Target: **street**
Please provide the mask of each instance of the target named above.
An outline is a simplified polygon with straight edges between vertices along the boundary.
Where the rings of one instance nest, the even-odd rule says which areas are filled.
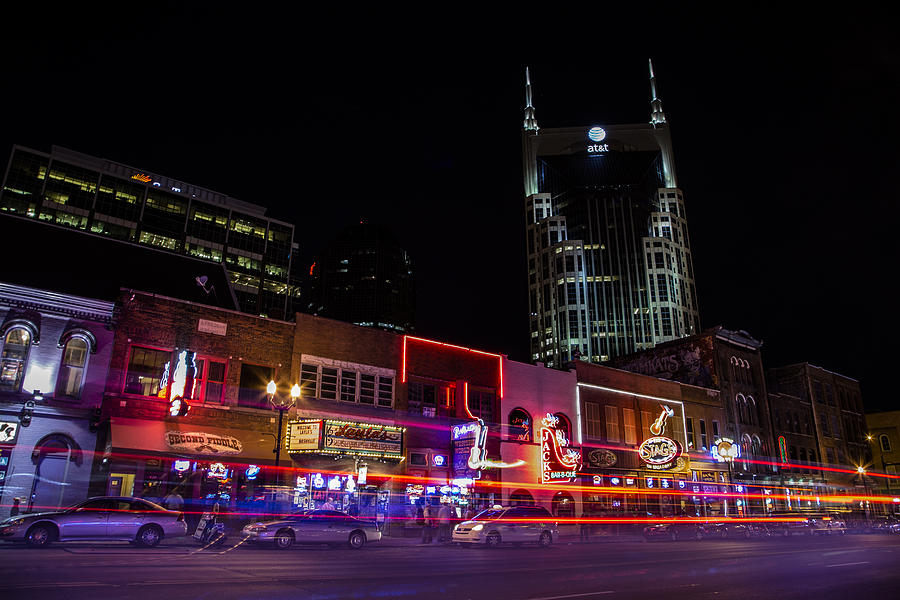
[[[602,541],[593,543],[563,542],[548,549],[527,546],[496,549],[417,545],[414,540],[389,540],[355,551],[348,548],[298,547],[285,551],[236,545],[236,539],[219,548],[202,550],[183,539],[167,541],[155,549],[133,548],[126,544],[57,544],[41,551],[8,544],[0,544],[0,588],[8,598],[117,598],[214,599],[247,598],[409,598],[428,597],[544,600],[571,598],[722,598],[727,600],[758,598],[890,598],[900,596],[900,535],[854,535],[850,536],[749,540],[713,540],[674,542]]]

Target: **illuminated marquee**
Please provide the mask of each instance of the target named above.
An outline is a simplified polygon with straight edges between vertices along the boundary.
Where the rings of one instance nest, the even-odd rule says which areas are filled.
[[[566,438],[564,432],[558,428],[559,418],[549,413],[542,419],[541,438],[541,483],[569,483],[574,482],[581,467],[581,452],[572,448],[568,447],[569,442]]]
[[[718,462],[731,462],[740,457],[740,446],[734,443],[733,439],[727,438],[720,438],[715,441],[711,449],[711,456]]]

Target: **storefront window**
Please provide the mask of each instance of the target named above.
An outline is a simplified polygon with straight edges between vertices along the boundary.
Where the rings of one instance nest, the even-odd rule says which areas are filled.
[[[552,501],[553,515],[561,517],[575,517],[575,503],[573,498],[568,492],[557,492]]]
[[[515,408],[509,414],[508,424],[509,426],[509,437],[511,440],[527,442],[532,441],[532,423],[530,414],[525,410],[521,408]]]

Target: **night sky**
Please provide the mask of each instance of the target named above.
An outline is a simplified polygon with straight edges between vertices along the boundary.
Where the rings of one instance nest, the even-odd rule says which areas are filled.
[[[4,167],[13,143],[48,151],[52,143],[180,179],[268,207],[270,216],[294,223],[304,265],[343,226],[361,220],[390,225],[414,258],[420,335],[528,359],[521,141],[525,66],[531,67],[537,120],[542,127],[599,125],[649,120],[648,58],[653,57],[659,93],[672,130],[679,184],[685,193],[703,327],[743,329],[764,342],[764,360],[771,366],[806,361],[860,380],[868,409],[897,409],[890,389],[898,329],[890,267],[898,257],[894,219],[897,212],[898,120],[900,101],[900,51],[887,17],[874,12],[811,17],[756,3],[721,14],[719,4],[687,13],[643,5],[633,14],[602,9],[564,15],[520,7],[503,14],[458,8],[438,14],[416,11],[283,12],[250,5],[230,14],[220,7],[132,9],[88,16],[81,5],[46,21],[46,14],[7,19],[2,46],[0,153]]]

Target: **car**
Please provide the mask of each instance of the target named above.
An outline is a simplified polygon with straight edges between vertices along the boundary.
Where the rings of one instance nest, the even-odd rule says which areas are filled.
[[[820,535],[843,535],[847,533],[847,526],[843,518],[837,514],[823,514],[821,515],[810,515],[809,520],[809,526],[811,534]]]
[[[548,510],[538,506],[522,506],[508,507],[499,506],[480,512],[471,519],[460,523],[453,528],[451,542],[461,545],[482,545],[490,547],[498,546],[503,543],[536,543],[540,546],[548,547],[559,540],[559,532],[558,525]]]
[[[812,535],[813,531],[808,516],[802,514],[786,512],[787,513],[772,513],[767,516],[773,519],[792,519],[790,520],[774,520],[766,524],[771,535],[775,536],[788,537],[800,535],[806,536]]]
[[[675,541],[691,539],[696,540],[702,540],[705,534],[702,524],[695,522],[688,521],[680,522],[679,521],[659,523],[645,527],[643,531],[643,536],[645,540],[662,539],[671,541]]]
[[[17,542],[23,542],[32,547],[45,547],[55,541],[128,541],[140,546],[151,547],[158,545],[161,539],[186,535],[187,529],[183,512],[168,510],[147,500],[131,497],[108,496],[91,498],[66,509],[39,513],[17,515],[0,522],[0,539]]]
[[[750,524],[733,522],[728,520],[723,520],[710,523],[706,523],[702,525],[702,537],[716,537],[722,539],[749,539],[755,535],[760,536],[763,534],[759,531],[754,529]]]
[[[868,528],[869,533],[900,533],[900,522],[895,517],[889,516],[881,516],[873,518]]]
[[[381,541],[382,534],[375,522],[359,519],[340,511],[319,509],[288,515],[279,519],[248,524],[241,531],[249,543],[272,543],[277,549],[286,550],[296,544],[325,544],[334,546],[345,543],[354,549],[360,549],[368,543]]]

